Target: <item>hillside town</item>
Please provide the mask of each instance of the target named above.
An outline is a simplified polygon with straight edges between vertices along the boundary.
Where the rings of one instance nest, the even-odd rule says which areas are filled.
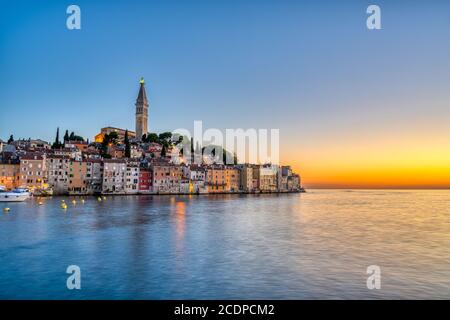
[[[174,156],[172,151],[179,141],[169,132],[158,134],[148,132],[148,109],[149,105],[146,93],[144,80],[142,78],[136,104],[136,131],[112,127],[102,128],[92,142],[67,131],[61,139],[58,127],[54,143],[50,143],[39,139],[14,139],[12,134],[7,142],[0,140],[0,185],[6,189],[27,188],[37,195],[90,195],[183,194],[238,193],[264,193],[303,192],[300,176],[292,171],[291,167],[267,164],[225,164],[217,159],[205,158],[199,163],[191,161],[182,156]]]

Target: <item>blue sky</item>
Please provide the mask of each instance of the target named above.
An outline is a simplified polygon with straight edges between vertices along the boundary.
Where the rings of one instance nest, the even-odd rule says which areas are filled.
[[[194,120],[203,120],[205,127],[226,128],[280,128],[284,150],[307,149],[314,145],[336,144],[365,136],[381,139],[386,132],[407,134],[419,130],[446,130],[450,119],[448,86],[450,70],[450,3],[446,1],[229,1],[73,1],[82,9],[82,30],[66,30],[66,8],[73,2],[59,1],[1,1],[0,12],[0,138],[7,139],[12,132],[15,137],[39,137],[53,141],[56,127],[72,130],[91,139],[100,128],[108,125],[134,129],[134,105],[141,75],[145,77],[150,104],[149,130],[157,132],[179,128],[191,128]],[[382,11],[382,30],[370,31],[366,28],[366,9],[369,4],[378,4]]]
[[[151,103],[150,128],[157,131],[192,126],[193,119],[202,119],[207,127],[272,127],[309,128],[336,123],[354,113],[359,101],[364,100],[369,105],[361,117],[375,117],[371,104],[387,96],[399,99],[411,88],[432,84],[423,82],[431,73],[435,92],[439,94],[447,88],[448,68],[441,63],[449,54],[450,13],[443,1],[425,6],[409,1],[397,1],[393,4],[381,2],[383,30],[369,32],[365,26],[367,2],[361,1],[275,1],[77,1],[82,11],[82,30],[68,31],[65,26],[67,1],[18,1],[3,3],[1,7],[0,54],[0,137],[5,138],[12,132],[18,137],[40,136],[47,139],[52,139],[57,125],[90,137],[102,126],[111,125],[134,128],[133,107],[140,75],[145,77]],[[405,110],[383,110],[388,122]]]

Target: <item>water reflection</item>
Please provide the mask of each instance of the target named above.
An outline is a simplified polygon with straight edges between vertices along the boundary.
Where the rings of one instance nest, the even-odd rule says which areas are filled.
[[[186,213],[186,206],[185,202],[179,201],[175,203],[175,212],[176,220],[175,218],[176,225],[177,245],[177,249],[182,249],[184,240],[185,230],[186,221],[185,217]]]
[[[41,205],[34,201],[9,205],[12,212],[0,215],[0,286],[8,289],[0,292],[0,298],[51,298],[174,299],[193,298],[197,299],[340,298],[450,298],[450,193],[443,191],[334,191],[314,190],[302,195],[246,195],[109,197],[100,203],[94,198],[86,198],[85,203],[70,204],[68,210],[61,210],[59,198],[45,199]],[[82,267],[83,291],[70,293],[65,287],[65,269],[70,263]],[[366,267],[374,263],[382,268],[382,291],[369,291],[366,287]]]

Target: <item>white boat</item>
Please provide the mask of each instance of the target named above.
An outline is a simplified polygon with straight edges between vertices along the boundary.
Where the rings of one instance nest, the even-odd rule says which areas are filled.
[[[5,187],[0,186],[0,202],[22,202],[30,198],[31,197],[31,193],[26,189],[25,188],[21,188],[15,189],[11,191],[7,191]]]

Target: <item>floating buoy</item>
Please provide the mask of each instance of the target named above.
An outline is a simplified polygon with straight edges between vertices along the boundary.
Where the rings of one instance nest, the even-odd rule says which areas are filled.
[[[65,200],[61,200],[61,203],[65,203]]]
[[[98,201],[101,202],[102,200],[102,198],[100,197],[98,197]]]
[[[84,204],[85,202],[84,198],[83,200],[82,198],[81,203]]]
[[[67,209],[67,206],[64,202],[62,205],[61,203],[61,208],[65,210]]]
[[[40,201],[39,200],[38,205],[43,205],[43,203],[44,202]]]
[[[106,200],[106,196],[103,196],[103,200]]]
[[[75,205],[76,205],[76,200],[72,200],[72,204]]]
[[[10,208],[4,208],[3,211],[6,212],[10,212]]]

